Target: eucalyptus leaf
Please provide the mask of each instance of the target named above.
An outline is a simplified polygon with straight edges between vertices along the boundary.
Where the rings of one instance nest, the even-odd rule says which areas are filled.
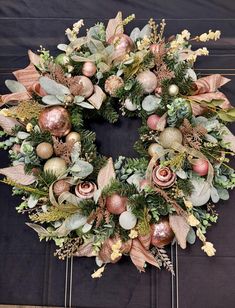
[[[183,179],[187,179],[187,173],[182,169],[180,169],[176,171],[176,174],[179,178]]]
[[[47,95],[42,98],[43,103],[47,104],[48,105],[62,105],[62,102],[54,95]]]
[[[161,98],[157,97],[154,95],[150,95],[146,96],[142,102],[142,107],[147,113],[151,113],[155,111],[159,106],[161,102]]]
[[[218,202],[220,198],[217,190],[215,187],[211,187],[211,198],[214,203],[217,203]]]
[[[142,40],[144,37],[149,37],[151,34],[151,29],[149,25],[150,24],[146,24],[142,29],[140,32],[139,36]]]
[[[65,86],[61,84],[60,84],[53,80],[47,77],[44,77],[44,76],[39,79],[40,84],[44,90],[45,90],[47,94],[56,95],[54,96],[59,95],[70,94],[70,90]]]
[[[6,79],[5,84],[9,90],[13,93],[25,92],[27,91],[25,87],[23,86],[25,85],[23,85],[17,81],[13,80],[7,80]]]
[[[80,142],[76,142],[73,146],[71,153],[71,159],[72,163],[74,163],[78,160],[81,153],[81,144]]]
[[[84,216],[79,213],[76,213],[72,215],[65,219],[64,224],[65,228],[70,231],[75,230],[81,227],[86,224],[87,220],[87,217]]]
[[[62,51],[66,51],[67,47],[67,45],[65,44],[59,44],[58,43],[57,48]]]
[[[140,37],[140,32],[141,32],[139,28],[137,27],[133,29],[130,35],[131,40],[134,42]]]
[[[220,199],[224,200],[228,200],[229,198],[229,194],[228,190],[227,190],[223,188],[217,188],[217,191],[219,195]]]
[[[18,136],[16,137],[20,139],[23,140],[29,137],[31,135],[29,133],[21,131],[19,131],[16,136]]]
[[[76,103],[80,103],[84,101],[85,98],[82,96],[75,96],[74,99],[75,104]]]
[[[86,102],[82,102],[80,103],[75,103],[78,105],[84,108],[89,109],[94,109],[96,108],[92,105]]]
[[[38,202],[38,198],[34,197],[36,196],[30,195],[29,199],[28,200],[28,207],[30,208],[34,208]]]
[[[71,169],[70,169],[72,173],[75,173],[75,177],[76,176],[81,179],[85,178],[90,174],[93,172],[93,166],[89,163],[85,161],[81,160],[78,160],[72,167]]]
[[[193,244],[195,243],[196,239],[196,235],[194,229],[191,227],[187,235],[187,238],[186,239],[188,243],[192,245]]]

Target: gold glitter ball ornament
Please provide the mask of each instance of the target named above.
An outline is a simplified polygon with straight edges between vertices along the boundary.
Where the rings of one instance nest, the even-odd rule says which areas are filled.
[[[112,75],[107,78],[105,82],[105,91],[113,97],[115,97],[116,91],[125,84],[121,77],[115,76],[117,75]]]
[[[179,129],[178,129],[174,127],[167,127],[160,133],[159,140],[160,144],[165,148],[171,148],[174,143],[177,143],[182,144],[183,137],[182,134]]]
[[[44,166],[44,172],[48,172],[52,173],[57,177],[65,173],[66,169],[67,169],[67,165],[64,159],[58,157],[54,157],[47,160],[47,161]]]
[[[69,143],[67,142],[72,142],[76,143],[76,142],[80,141],[81,137],[79,133],[77,132],[70,132],[66,137],[66,142]]]
[[[70,184],[64,180],[60,180],[56,182],[53,186],[53,191],[56,197],[60,196],[63,192],[68,192],[70,189]]]
[[[53,147],[50,143],[46,142],[43,142],[39,144],[38,145],[36,148],[36,153],[40,158],[45,159],[49,159],[53,154]]]

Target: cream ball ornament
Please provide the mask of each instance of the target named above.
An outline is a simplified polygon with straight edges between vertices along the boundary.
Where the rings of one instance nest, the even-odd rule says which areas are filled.
[[[144,71],[138,74],[136,78],[138,82],[142,85],[143,88],[145,93],[152,93],[154,91],[157,86],[157,78],[155,74],[149,70],[145,71]]]
[[[133,213],[129,211],[126,211],[122,213],[121,214],[119,217],[119,223],[122,228],[126,230],[130,230],[130,229],[134,228],[137,222],[137,218],[136,217]]]
[[[167,127],[160,133],[159,140],[160,144],[165,148],[171,148],[174,143],[177,143],[182,144],[183,137],[182,134],[179,129],[178,129],[174,127]]]
[[[87,77],[91,77],[95,75],[97,68],[96,70],[96,65],[92,62],[88,62],[90,61],[86,62],[83,64],[82,71],[83,75]]]
[[[129,98],[127,98],[124,103],[125,108],[130,111],[133,111],[137,110],[137,106],[134,104],[132,102]]]
[[[66,142],[72,142],[72,140],[75,144],[75,142],[79,142],[81,138],[80,134],[77,132],[70,132],[66,137]]]
[[[49,159],[53,154],[53,147],[50,143],[46,142],[41,142],[43,143],[38,144],[36,148],[36,153],[40,158],[45,159]]]
[[[57,157],[53,157],[53,158],[48,159],[44,166],[44,172],[49,172],[55,174],[56,178],[57,177],[61,175],[66,172],[67,166],[65,160],[61,158]]]
[[[175,84],[173,84],[168,87],[168,92],[170,96],[174,96],[178,95],[179,91],[179,87]]]
[[[151,143],[148,149],[148,153],[152,158],[155,154],[156,155],[159,157],[163,155],[164,154],[164,150],[162,146],[160,144],[156,143],[152,143],[152,145]]]

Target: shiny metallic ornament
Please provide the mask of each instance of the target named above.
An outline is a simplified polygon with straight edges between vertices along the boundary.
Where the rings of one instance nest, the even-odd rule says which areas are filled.
[[[119,34],[117,34],[109,38],[108,43],[109,44],[111,44],[115,46],[115,51],[119,53],[119,51],[121,56],[122,54],[122,56],[128,53],[133,50],[134,46],[134,44],[130,37],[128,35],[121,33]]]
[[[192,167],[193,171],[197,173],[198,175],[203,176],[207,175],[208,173],[209,168],[209,164],[207,160],[203,159],[196,159]]]
[[[125,197],[123,197],[118,194],[114,194],[111,196],[107,197],[106,202],[106,207],[109,212],[113,214],[119,215],[120,214],[126,210],[127,200],[127,198]]]
[[[53,191],[55,195],[55,196],[59,197],[62,193],[67,192],[70,190],[70,184],[64,180],[63,179],[58,181],[53,185]]]
[[[61,106],[52,106],[50,107],[44,108],[42,112],[40,113],[38,121],[40,127],[42,131],[49,131],[53,136],[60,137],[67,135],[70,132],[71,128],[71,124],[69,112],[64,108]]]
[[[77,76],[78,79],[79,77],[79,83],[82,84],[82,88],[80,92],[80,95],[85,97],[86,98],[90,97],[94,91],[94,86],[89,78],[85,76]]]
[[[36,148],[36,153],[40,158],[44,159],[48,159],[52,156],[54,151],[53,152],[53,147],[50,143],[46,142],[43,142],[39,144],[38,145]]]
[[[80,141],[81,137],[79,133],[77,132],[70,132],[66,137],[66,142],[69,143],[67,142],[72,142],[76,143],[76,142]]]
[[[179,91],[179,87],[175,84],[173,84],[168,87],[168,92],[170,96],[174,96],[178,95]]]
[[[48,160],[47,161],[44,166],[44,172],[49,172],[55,174],[56,178],[57,177],[61,175],[64,174],[67,168],[67,165],[65,161],[61,158],[57,157],[53,157]]]
[[[142,85],[143,88],[145,93],[152,93],[154,91],[157,86],[157,78],[155,74],[149,70],[145,71],[144,71],[138,74],[136,78],[138,82]]]
[[[178,129],[174,127],[167,127],[160,133],[159,140],[160,144],[165,148],[171,148],[174,143],[177,143],[182,144],[183,137],[182,134],[179,129]]]
[[[79,183],[75,188],[75,193],[79,198],[84,199],[88,199],[93,197],[95,192],[97,189],[97,187],[95,183],[86,181],[85,182]]]
[[[157,223],[152,225],[151,228],[151,244],[159,248],[162,248],[167,245],[171,243],[174,238],[174,233],[170,226],[168,219],[163,218]]]
[[[96,70],[96,65],[92,62],[86,62],[83,64],[82,71],[83,75],[87,77],[91,77],[95,75],[97,68]]]

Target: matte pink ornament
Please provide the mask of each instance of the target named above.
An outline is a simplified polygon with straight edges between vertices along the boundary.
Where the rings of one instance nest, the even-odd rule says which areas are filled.
[[[134,45],[133,42],[129,36],[125,34],[121,33],[119,34],[117,34],[111,37],[108,41],[109,44],[113,44],[115,47],[115,51],[120,52],[120,54],[127,53],[128,53],[132,50],[133,50]]]
[[[142,85],[143,88],[145,93],[152,93],[154,91],[157,86],[157,78],[155,74],[149,70],[145,71],[144,71],[138,74],[136,78],[138,82]]]
[[[87,76],[85,77],[90,77],[94,76],[94,75],[96,72],[96,65],[92,62],[86,62],[83,64],[82,71],[83,75]]]
[[[159,115],[154,114],[152,115],[150,115],[147,120],[147,125],[150,129],[155,130],[157,130],[157,124],[159,121],[161,117],[157,116]]]
[[[197,159],[193,165],[192,167],[193,171],[197,173],[198,175],[203,176],[207,175],[209,167],[209,164],[207,160],[203,159]]]

